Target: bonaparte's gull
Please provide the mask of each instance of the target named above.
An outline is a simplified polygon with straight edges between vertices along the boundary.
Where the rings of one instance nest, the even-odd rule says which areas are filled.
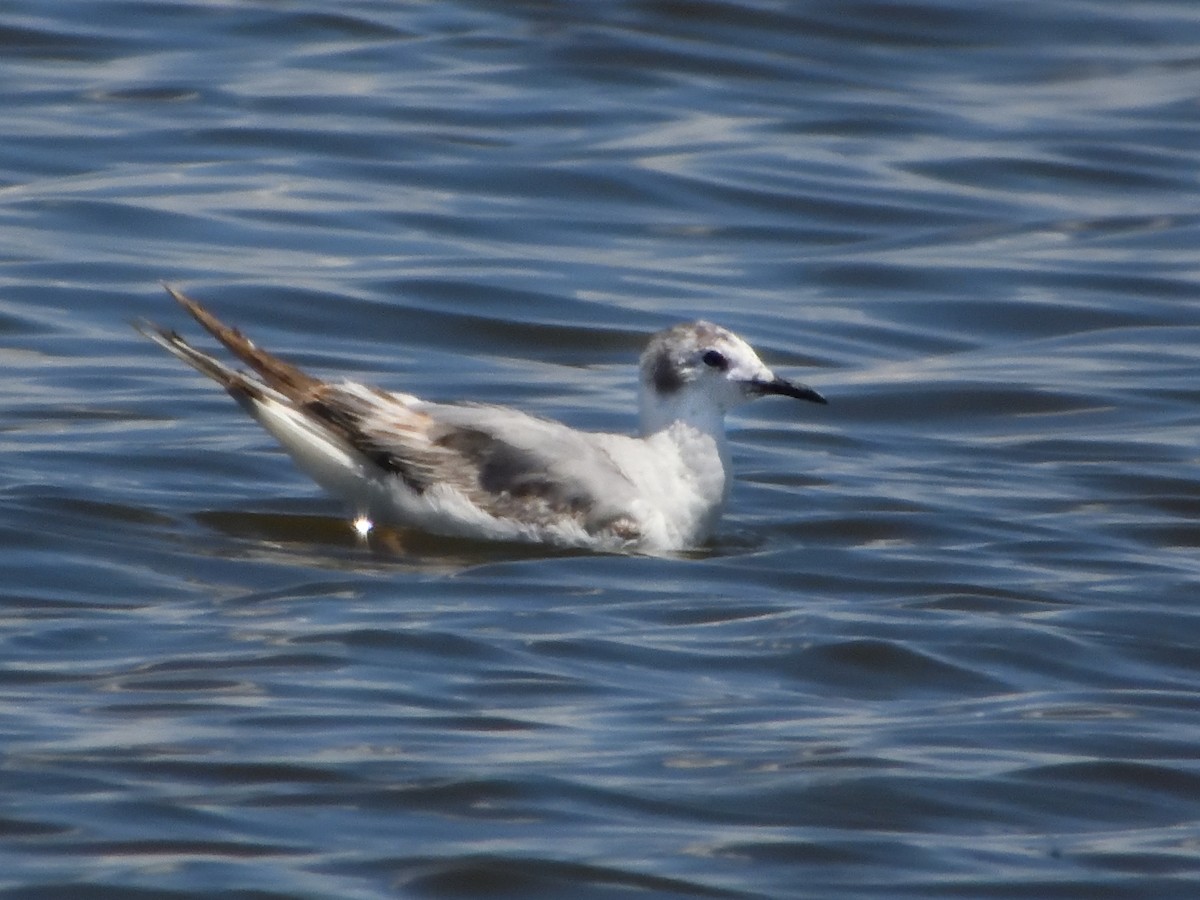
[[[322,381],[271,355],[171,286],[167,290],[195,319],[255,374],[239,371],[187,343],[178,333],[143,321],[137,326],[147,337],[219,384],[281,444],[299,467],[326,490],[348,502],[362,531],[372,522],[414,527],[447,535],[655,553],[686,549],[703,542],[711,533],[729,493],[731,474],[723,417],[728,410],[756,397],[773,394],[825,404],[816,390],[775,376],[745,341],[724,328],[702,321],[678,325],[654,335],[640,360],[640,437],[581,431],[510,408],[476,403],[435,403],[346,380]]]

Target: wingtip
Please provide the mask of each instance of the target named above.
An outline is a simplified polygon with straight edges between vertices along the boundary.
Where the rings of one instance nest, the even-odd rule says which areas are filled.
[[[137,318],[130,321],[130,325],[140,334],[180,358],[185,358],[189,352],[196,352],[177,331],[160,325],[144,318]]]
[[[203,307],[196,301],[188,297],[179,289],[168,281],[160,281],[161,285],[176,302],[194,315],[198,309],[203,311]]]
[[[140,316],[129,320],[130,326],[140,334],[164,346],[181,343],[186,343],[178,331],[164,326]],[[169,282],[164,280],[159,283],[174,299],[186,308],[193,302]]]
[[[153,340],[168,339],[174,334],[169,330],[147,319],[140,317],[129,320],[130,326],[143,336]]]
[[[238,329],[224,323],[199,302],[190,298],[169,282],[163,281],[162,285],[169,295],[193,317],[203,328],[243,363],[255,371],[270,388],[286,396],[295,396],[309,393],[321,385],[320,380],[281,360],[258,347]],[[160,333],[160,342],[182,340],[176,332]]]

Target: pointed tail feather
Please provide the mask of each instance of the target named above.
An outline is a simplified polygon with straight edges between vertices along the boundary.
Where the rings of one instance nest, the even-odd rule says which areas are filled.
[[[240,360],[260,375],[269,387],[298,402],[303,402],[313,396],[323,386],[322,382],[258,347],[237,329],[224,324],[203,306],[170,285],[164,284],[165,290],[208,331]],[[199,369],[195,362],[180,353],[175,354]],[[174,335],[175,340],[187,346],[178,336]],[[192,353],[199,353],[189,346]],[[169,350],[176,351],[165,344]],[[201,368],[207,374],[211,373]]]
[[[145,320],[139,320],[132,323],[138,331],[181,360],[215,381],[240,402],[247,400],[261,401],[271,394],[278,395],[247,374],[234,370],[214,357],[193,347],[178,333]]]

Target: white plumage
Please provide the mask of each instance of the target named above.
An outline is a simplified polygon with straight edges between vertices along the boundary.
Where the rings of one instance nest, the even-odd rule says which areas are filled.
[[[222,385],[287,451],[301,470],[348,504],[360,529],[362,520],[413,527],[441,534],[655,553],[692,548],[710,536],[728,496],[730,477],[724,422],[725,412],[755,397],[772,394],[825,403],[816,390],[776,377],[740,337],[706,321],[676,326],[654,336],[641,358],[639,400],[640,436],[581,431],[510,408],[473,403],[439,404],[347,381],[320,381],[266,352],[170,286],[172,296],[254,373],[240,372],[190,345],[177,333],[143,322],[139,330],[176,356]]]

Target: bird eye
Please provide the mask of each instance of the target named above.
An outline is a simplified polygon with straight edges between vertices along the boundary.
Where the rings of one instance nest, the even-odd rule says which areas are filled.
[[[728,369],[729,362],[725,355],[716,350],[708,350],[703,354],[702,359],[703,363],[709,367],[724,371]]]

